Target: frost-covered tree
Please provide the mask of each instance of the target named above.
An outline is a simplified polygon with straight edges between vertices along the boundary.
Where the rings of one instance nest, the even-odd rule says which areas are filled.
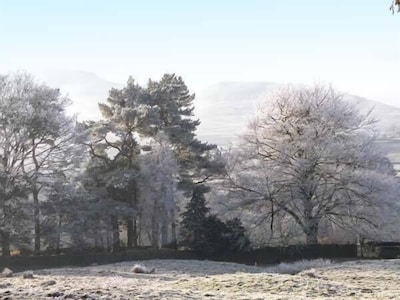
[[[174,200],[174,196],[176,192],[176,186],[177,182],[176,177],[179,168],[170,143],[168,139],[163,133],[159,133],[150,144],[151,151],[143,155],[140,161],[140,168],[141,172],[140,183],[141,187],[142,209],[143,222],[147,222],[150,226],[151,230],[151,243],[153,247],[157,248],[161,245],[165,245],[169,243],[168,236],[168,224],[175,224],[175,215],[176,205]],[[176,241],[176,237],[171,237],[171,241]],[[160,236],[164,239],[160,241]]]
[[[194,103],[195,95],[191,93],[181,77],[171,74],[165,74],[160,81],[149,81],[147,89],[150,96],[149,100],[152,106],[157,107],[159,121],[155,132],[163,132],[168,138],[179,166],[178,186],[180,190],[184,191],[189,199],[195,199],[199,198],[193,194],[201,191],[204,193],[210,189],[201,187],[214,176],[219,173],[222,168],[219,159],[219,153],[215,145],[203,143],[196,138],[195,132],[200,121],[194,118]],[[175,237],[175,220],[171,220],[171,235]]]
[[[84,190],[79,193],[81,200],[80,206],[83,208],[78,218],[74,217],[75,221],[73,225],[72,231],[76,232],[75,236],[75,242],[84,242],[81,247],[86,247],[85,244],[90,244],[89,240],[93,240],[93,246],[96,248],[111,249],[116,252],[121,248],[120,235],[120,223],[127,218],[132,216],[135,212],[126,202],[121,199],[121,193],[123,196],[124,190],[115,190],[114,184],[118,184],[119,176],[125,172],[112,171],[103,161],[91,158],[86,166],[84,171],[77,179]],[[85,232],[77,233],[84,228]],[[123,180],[122,184],[126,184]]]
[[[35,237],[34,248],[36,253],[40,252],[41,244],[41,233],[40,198],[45,197],[47,186],[51,183],[53,179],[59,176],[64,176],[64,172],[75,163],[72,158],[76,157],[73,153],[76,149],[74,142],[74,119],[66,115],[66,109],[70,102],[68,98],[62,96],[59,90],[51,88],[43,84],[36,84],[32,78],[27,75],[25,84],[32,87],[24,96],[25,105],[23,110],[18,113],[24,114],[24,121],[25,135],[29,142],[25,144],[26,154],[23,167],[27,179],[30,185],[30,192],[33,200],[34,222]]]
[[[317,243],[319,228],[322,220],[330,222],[342,228],[351,230],[356,222],[375,227],[379,225],[378,219],[383,212],[382,208],[394,203],[394,190],[397,186],[394,170],[388,159],[379,152],[374,142],[374,125],[367,115],[360,114],[354,105],[348,103],[331,88],[321,87],[312,88],[288,88],[271,95],[252,123],[247,133],[243,136],[241,145],[230,158],[227,183],[230,189],[231,205],[249,210],[273,223],[277,216],[289,216],[305,235],[305,243],[310,244]]]
[[[191,93],[181,77],[171,74],[165,74],[159,82],[150,81],[147,88],[150,98],[150,104],[157,108],[159,121],[156,127],[156,132],[163,132],[168,137],[180,166],[180,178],[181,188],[186,188],[190,189],[192,182],[201,180],[205,182],[218,172],[221,168],[216,145],[204,143],[197,139],[196,134],[197,127],[200,123],[199,119],[194,119],[194,103],[195,95]]]
[[[11,167],[15,176],[23,179],[26,195],[33,200],[33,214],[35,238],[35,251],[39,253],[41,239],[40,224],[41,220],[40,207],[40,199],[46,198],[46,188],[59,173],[65,171],[72,162],[72,152],[74,148],[74,120],[66,115],[65,109],[69,103],[69,99],[61,95],[59,89],[53,89],[43,84],[37,83],[31,75],[24,73],[15,73],[2,78],[1,89],[2,107],[4,120],[3,125],[3,156],[9,160],[12,155],[13,159],[7,163],[4,159],[3,165],[6,169]]]
[[[28,187],[22,171],[22,166],[25,156],[24,146],[27,142],[22,125],[23,119],[19,113],[24,104],[22,97],[27,87],[11,77],[7,76],[0,76],[0,236],[3,255],[10,255],[10,244],[15,241],[16,235],[28,230],[26,222],[21,222],[29,219],[27,203],[28,197]]]
[[[128,241],[128,247],[137,246],[138,240],[137,226],[140,217],[138,213],[139,191],[137,184],[137,179],[139,175],[138,155],[140,154],[140,146],[138,140],[138,135],[152,131],[153,109],[148,103],[145,91],[130,78],[125,88],[111,90],[106,104],[99,105],[104,120],[89,123],[90,140],[84,144],[88,147],[92,158],[91,171],[96,178],[97,185],[103,185],[106,189],[109,199],[116,203],[125,204],[129,209],[124,217],[127,229]],[[115,215],[111,216],[114,235],[114,248],[119,248],[119,218],[124,216]],[[100,178],[97,174],[102,174]]]
[[[86,223],[95,221],[92,214],[96,207],[89,204],[90,195],[79,189],[75,183],[66,182],[65,180],[54,180],[48,187],[47,201],[43,202],[41,206],[41,210],[43,217],[41,229],[43,244],[48,250],[52,250],[56,253],[60,253],[63,247],[75,248],[82,248],[86,239],[80,237],[88,233],[88,226],[84,226]],[[95,222],[101,222],[97,218]]]
[[[193,119],[194,115],[194,107],[193,102],[195,98],[195,95],[191,93],[181,77],[177,76],[174,74],[165,74],[160,81],[154,81],[150,80],[148,84],[147,90],[150,96],[149,100],[151,104],[157,107],[159,122],[156,128],[156,132],[163,131],[168,137],[170,142],[177,148],[187,146],[195,140],[195,131],[200,122],[199,120]],[[175,149],[178,151],[181,149]]]

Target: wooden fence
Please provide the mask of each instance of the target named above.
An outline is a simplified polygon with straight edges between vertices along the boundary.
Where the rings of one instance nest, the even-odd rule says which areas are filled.
[[[283,261],[292,261],[301,259],[324,258],[357,258],[357,245],[296,245],[287,247],[271,247],[244,252],[236,253],[226,253],[222,255],[211,257],[202,257],[192,251],[184,250],[160,249],[161,250],[151,249],[129,250],[116,253],[69,254],[63,255],[22,256],[0,257],[0,270],[6,266],[14,271],[19,271],[68,266],[87,266],[95,264],[107,264],[125,261],[136,261],[152,259],[205,259],[218,261],[233,262],[252,265],[261,265],[274,264]]]

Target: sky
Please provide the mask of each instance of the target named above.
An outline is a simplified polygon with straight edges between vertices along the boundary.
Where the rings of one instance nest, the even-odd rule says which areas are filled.
[[[400,94],[398,86],[398,72],[400,68],[400,14],[392,15],[389,9],[392,0],[336,0],[332,1],[310,0],[229,0],[205,0],[199,1],[179,0],[127,1],[77,0],[54,1],[34,0],[0,0],[0,74],[22,69],[34,74],[55,74],[62,76],[65,71],[83,71],[92,72],[109,81],[124,83],[130,74],[143,84],[149,78],[158,79],[163,73],[173,72],[182,76],[191,90],[197,91],[211,84],[228,81],[261,81],[281,83],[305,83],[320,82],[329,83],[340,90],[400,107]]]

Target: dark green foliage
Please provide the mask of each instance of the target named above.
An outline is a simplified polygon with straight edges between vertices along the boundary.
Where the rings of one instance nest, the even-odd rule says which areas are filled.
[[[125,88],[119,89],[112,89],[107,100],[107,104],[100,104],[99,107],[103,116],[104,120],[97,122],[91,122],[87,124],[88,140],[83,142],[89,149],[91,160],[87,168],[88,177],[92,179],[92,182],[86,182],[85,187],[95,198],[100,199],[104,203],[108,202],[111,210],[104,211],[103,216],[110,219],[113,235],[113,250],[120,250],[119,225],[123,219],[127,229],[128,238],[127,245],[130,248],[138,245],[138,235],[137,224],[139,220],[139,194],[140,188],[137,184],[137,179],[139,175],[138,157],[142,151],[138,141],[138,135],[147,136],[152,134],[157,124],[156,108],[149,105],[149,95],[145,90],[135,83],[130,77]]]
[[[172,144],[189,145],[195,137],[194,132],[201,121],[192,119],[194,109],[193,102],[195,95],[190,93],[182,78],[177,76],[174,74],[165,74],[160,81],[156,82],[150,80],[148,84],[148,91],[150,98],[150,105],[158,107],[159,122],[158,131],[162,130],[168,135],[169,139]]]
[[[206,212],[199,208],[202,206],[205,207],[202,202],[204,198],[203,195],[210,190],[205,185],[207,181],[211,180],[222,171],[219,156],[219,152],[216,146],[207,143],[203,143],[196,138],[195,132],[200,122],[198,119],[194,119],[194,107],[193,103],[195,95],[191,93],[181,77],[171,74],[166,74],[158,81],[149,81],[147,89],[149,96],[149,103],[151,107],[157,107],[158,111],[158,123],[154,132],[156,134],[162,132],[168,138],[172,151],[179,166],[178,179],[177,185],[179,189],[185,192],[185,196],[193,198],[191,201],[193,206],[192,211],[201,215],[189,217],[192,212],[188,211],[188,220],[191,219],[202,218]],[[187,239],[192,240],[193,236],[202,235],[201,229],[189,229]],[[182,223],[183,226],[190,226],[190,220],[188,224]],[[170,225],[175,228],[174,219]],[[201,203],[194,203],[199,200]],[[199,223],[198,219],[195,223]]]
[[[176,219],[175,187],[180,188],[186,197],[192,197],[193,211],[200,214],[197,220],[195,216],[188,218],[201,225],[194,235],[206,233],[204,247],[212,246],[205,252],[212,252],[226,228],[224,223],[210,215],[204,201],[204,195],[210,189],[205,185],[221,173],[220,152],[215,145],[203,143],[196,138],[195,131],[200,122],[194,118],[194,97],[181,78],[172,74],[166,74],[158,81],[150,81],[147,87],[140,87],[131,77],[124,88],[111,90],[105,103],[98,105],[104,119],[97,121],[88,121],[74,125],[74,120],[64,113],[70,99],[61,95],[59,90],[36,84],[30,76],[22,74],[9,79],[0,76],[0,103],[0,173],[0,245],[4,246],[3,253],[9,253],[10,247],[18,243],[26,248],[24,236],[30,240],[33,230],[35,253],[39,254],[43,245],[57,252],[67,245],[70,249],[108,248],[118,251],[122,243],[119,235],[122,228],[127,230],[127,248],[136,247],[143,241],[147,243],[146,230],[153,229],[155,245],[176,245]],[[150,151],[159,162],[146,165],[140,163]],[[147,181],[143,181],[144,170],[157,166],[157,170]],[[161,137],[165,138],[165,151],[159,154],[156,145]],[[28,204],[32,198],[34,203],[33,218],[29,217],[33,208]],[[26,93],[26,99],[17,95]],[[163,153],[172,153],[166,159]],[[86,154],[82,153],[84,148],[88,150]]]
[[[233,251],[237,251],[248,250],[250,246],[250,242],[247,236],[246,237],[245,229],[242,224],[240,220],[241,219],[235,218],[231,220],[229,220],[225,223],[226,225],[226,232],[225,239],[227,239],[228,243],[229,250]]]
[[[210,215],[205,218],[202,223],[201,228],[203,235],[199,237],[199,239],[194,241],[195,250],[204,255],[217,255],[221,254],[229,249],[228,239],[226,238],[227,234],[227,228],[225,224],[218,217],[214,215]]]
[[[219,155],[216,145],[203,143],[195,137],[195,132],[200,122],[198,119],[193,119],[194,113],[194,107],[193,103],[195,95],[190,93],[188,88],[181,77],[171,74],[165,74],[160,81],[149,81],[147,90],[149,95],[150,106],[157,107],[159,123],[157,127],[157,132],[162,131],[166,134],[170,142],[173,146],[173,150],[180,167],[179,187],[190,195],[193,189],[193,185],[195,181],[205,181],[217,174],[222,170],[221,165],[218,163]]]
[[[207,234],[207,230],[204,226],[210,209],[206,207],[204,195],[205,191],[203,186],[196,186],[193,191],[192,197],[188,203],[185,212],[181,213],[183,218],[181,223],[182,229],[180,237],[181,239],[181,244],[186,247],[188,247],[196,251],[202,252],[205,247],[205,237]]]
[[[217,216],[209,214],[209,209],[206,205],[204,195],[208,190],[207,186],[199,185],[194,188],[192,197],[186,208],[186,211],[182,214],[183,218],[182,222],[181,245],[190,248],[202,255],[207,256],[219,255],[227,251],[232,252],[248,249],[250,243],[245,234],[245,230],[242,225],[239,219],[234,219],[225,223],[220,220]]]

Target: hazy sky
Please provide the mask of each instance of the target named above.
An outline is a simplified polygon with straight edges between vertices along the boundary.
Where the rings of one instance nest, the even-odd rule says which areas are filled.
[[[157,78],[164,72],[175,72],[183,77],[191,89],[196,90],[213,83],[224,81],[259,81],[309,83],[313,81],[327,82],[344,91],[371,98],[400,107],[399,77],[400,65],[400,14],[393,15],[389,12],[390,0],[259,0],[203,0],[113,1],[67,0],[63,1],[23,0],[0,0],[0,73],[21,68],[37,75],[47,69],[66,70],[81,70],[93,72],[110,81],[125,82],[129,74],[143,82],[149,77]]]

